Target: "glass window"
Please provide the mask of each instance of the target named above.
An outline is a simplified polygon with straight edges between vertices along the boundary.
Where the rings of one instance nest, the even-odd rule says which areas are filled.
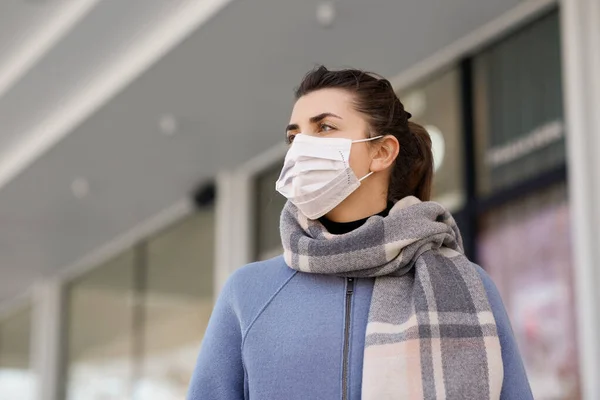
[[[84,400],[107,399],[122,400],[131,399],[131,384],[134,371],[132,357],[134,350],[132,335],[134,324],[134,251],[128,251],[117,258],[93,270],[81,278],[71,283],[67,289],[68,322],[67,327],[68,342],[67,349],[67,400]]]
[[[6,318],[0,321],[0,399],[28,400],[33,400],[35,395],[35,377],[31,367],[30,360],[31,320],[32,315],[30,306],[29,305],[11,314]]]
[[[185,397],[198,352],[213,306],[214,224],[214,208],[208,207],[103,265],[96,268],[67,287],[67,329],[66,396],[67,400],[122,399],[159,400],[180,399]]]
[[[493,278],[502,296],[511,319],[515,336],[522,354],[535,399],[580,399],[578,371],[577,341],[573,284],[573,270],[569,212],[565,185],[563,184],[502,207],[486,214],[481,221],[479,236],[479,260]]]
[[[280,174],[283,164],[283,160],[279,163],[277,163],[257,176],[255,183],[256,227],[255,258],[259,260],[267,259],[282,253],[282,248],[279,230],[280,214],[286,202],[285,197],[278,193],[275,189],[275,184]]]
[[[487,196],[500,189],[511,186],[565,163],[565,135],[563,122],[561,57],[558,12],[553,12],[486,50],[474,59],[475,99],[474,105],[476,130],[478,193]]]
[[[453,211],[460,209],[464,202],[465,198],[463,176],[463,150],[464,142],[463,137],[461,109],[460,74],[458,69],[452,69],[444,73],[432,78],[421,84],[400,94],[400,98],[406,109],[413,115],[412,120],[424,126],[431,136],[434,156],[435,170],[432,198],[439,202]]]
[[[210,208],[199,212],[152,239],[147,243],[145,281],[143,285],[143,323],[140,336],[142,352],[140,374],[136,386],[134,398],[142,400],[179,400],[185,397],[198,352],[213,306],[214,224],[214,210]]]

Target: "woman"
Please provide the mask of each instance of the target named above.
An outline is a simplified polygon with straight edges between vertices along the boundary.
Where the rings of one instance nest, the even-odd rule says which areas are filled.
[[[281,237],[285,255],[241,268],[229,279],[216,304],[202,346],[189,391],[189,400],[286,399],[369,399],[532,399],[531,392],[504,307],[493,283],[481,268],[469,262],[463,254],[461,237],[453,218],[442,206],[429,201],[433,174],[431,142],[425,129],[409,120],[410,116],[397,97],[389,81],[357,70],[330,71],[321,66],[307,75],[296,92],[297,99],[286,134],[290,147],[276,189],[289,200],[281,215]]]

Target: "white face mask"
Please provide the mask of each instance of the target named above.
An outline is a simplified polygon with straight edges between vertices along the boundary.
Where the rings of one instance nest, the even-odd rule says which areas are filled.
[[[308,219],[317,219],[326,214],[338,205],[360,186],[360,182],[370,176],[373,172],[369,173],[359,180],[349,166],[350,149],[353,143],[365,142],[381,138],[381,136],[355,141],[345,138],[322,138],[301,134],[297,134],[286,156],[283,169],[276,184],[276,190],[294,204]]]

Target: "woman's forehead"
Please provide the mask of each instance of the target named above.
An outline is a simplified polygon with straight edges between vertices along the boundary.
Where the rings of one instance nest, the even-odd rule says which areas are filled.
[[[350,117],[357,112],[352,108],[352,95],[346,91],[339,89],[322,89],[310,93],[299,98],[294,105],[290,121],[292,123],[297,123],[306,121],[315,116],[325,113],[330,113],[335,114],[343,118]]]

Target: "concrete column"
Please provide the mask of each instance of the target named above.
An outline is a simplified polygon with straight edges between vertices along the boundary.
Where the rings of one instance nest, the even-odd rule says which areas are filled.
[[[572,223],[575,270],[575,288],[577,309],[579,353],[583,395],[583,399],[600,399],[600,342],[598,338],[600,331],[600,115],[600,0],[560,0],[561,16],[564,86],[569,176],[569,192]]]
[[[44,400],[58,400],[61,380],[61,366],[60,361],[61,353],[61,334],[64,305],[62,299],[62,285],[58,279],[47,279],[35,285],[32,295],[32,308],[31,362],[37,382],[35,399]]]
[[[216,215],[215,284],[215,292],[217,296],[230,274],[238,268],[252,261],[252,240],[251,233],[253,217],[253,207],[251,185],[251,180],[244,174],[234,171],[222,171],[217,176]]]

